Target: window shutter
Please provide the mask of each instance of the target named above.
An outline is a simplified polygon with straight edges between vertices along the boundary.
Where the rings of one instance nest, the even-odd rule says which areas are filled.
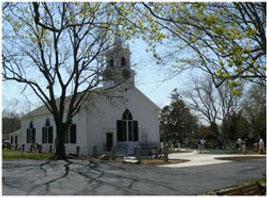
[[[27,129],[26,138],[26,142],[29,143],[29,129]]]
[[[127,141],[127,130],[126,125],[127,127],[126,122],[127,121],[122,121],[122,141]]]
[[[47,137],[48,139],[47,134],[48,136],[47,128],[46,126],[44,129],[44,143],[48,143]]]
[[[123,136],[123,121],[119,120],[117,120],[117,141],[124,141]]]
[[[32,143],[35,143],[35,128],[33,128],[32,131]]]
[[[66,131],[65,129],[65,143],[69,143],[69,135],[70,129],[69,127]]]
[[[48,143],[53,143],[53,127],[49,127],[48,139]]]
[[[70,143],[76,143],[76,124],[72,124],[70,127]]]
[[[42,143],[46,143],[44,141],[44,127],[42,127]]]
[[[133,126],[133,131],[134,139],[132,140],[137,141],[138,141],[138,122],[137,121],[133,121],[134,125]]]
[[[132,121],[128,121],[128,141],[133,141],[134,140],[133,137],[133,122]]]

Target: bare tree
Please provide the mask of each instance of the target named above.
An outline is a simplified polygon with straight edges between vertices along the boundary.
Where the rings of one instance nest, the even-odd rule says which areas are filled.
[[[189,104],[192,109],[199,113],[200,117],[207,123],[209,124],[212,133],[215,139],[215,143],[218,145],[224,145],[227,141],[227,123],[229,116],[239,108],[238,101],[239,101],[239,97],[232,95],[230,90],[227,84],[224,84],[218,88],[216,88],[211,77],[207,75],[203,80],[193,79],[193,91],[187,91],[185,94],[189,100]],[[221,129],[218,128],[221,124]]]
[[[19,110],[17,110],[22,108],[22,104],[18,99],[14,99],[3,103],[2,116],[2,134],[9,133],[14,131],[19,128],[20,128],[20,118],[23,113],[23,112]]]
[[[9,3],[3,10],[3,51],[2,55],[3,71],[2,75],[4,80],[12,80],[20,83],[25,84],[25,88],[30,88],[44,104],[53,116],[55,121],[58,142],[56,152],[57,158],[65,158],[64,141],[64,134],[70,125],[72,117],[78,113],[81,106],[84,102],[90,98],[90,91],[99,85],[104,66],[103,54],[110,46],[110,22],[113,18],[105,3]]]

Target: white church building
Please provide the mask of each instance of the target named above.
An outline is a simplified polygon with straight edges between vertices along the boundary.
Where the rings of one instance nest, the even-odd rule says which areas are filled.
[[[77,145],[80,147],[80,153],[85,155],[92,154],[93,146],[97,146],[98,152],[105,152],[110,151],[112,146],[115,146],[117,151],[128,154],[133,154],[136,146],[158,146],[160,141],[159,126],[159,107],[155,104],[137,88],[135,86],[135,72],[131,68],[129,48],[124,46],[120,37],[115,37],[115,46],[105,54],[107,62],[103,78],[103,87],[98,88],[91,92],[91,99],[83,105],[77,114],[73,117],[71,126],[65,136],[65,147],[66,153],[75,153]],[[25,144],[25,150],[29,150],[32,143],[37,143],[42,145],[42,152],[50,152],[51,146],[55,147],[56,131],[55,123],[52,116],[45,106],[41,106],[22,117],[21,124],[21,134],[18,140],[20,144]],[[113,89],[107,89],[115,84],[121,84]]]

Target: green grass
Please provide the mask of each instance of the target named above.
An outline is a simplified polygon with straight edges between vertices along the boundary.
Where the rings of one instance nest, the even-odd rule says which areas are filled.
[[[3,150],[2,153],[2,158],[3,160],[12,159],[33,159],[38,160],[49,159],[53,158],[54,155],[53,154],[43,153],[31,153],[19,151],[11,150]]]
[[[235,149],[227,149],[223,150],[217,149],[207,149],[208,153],[207,151],[207,154],[235,154],[239,152]]]
[[[256,181],[260,184],[266,184],[266,177],[263,177],[259,179]]]

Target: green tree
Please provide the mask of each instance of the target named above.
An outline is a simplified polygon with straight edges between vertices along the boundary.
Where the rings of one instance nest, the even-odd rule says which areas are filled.
[[[172,92],[171,97],[171,104],[168,106],[163,107],[160,117],[160,123],[161,133],[162,131],[161,139],[163,142],[170,143],[177,145],[178,143],[185,144],[194,143],[194,137],[196,133],[197,129],[197,118],[191,114],[190,110],[189,109],[185,104],[180,95],[178,94],[176,89]]]
[[[248,2],[226,3],[222,2],[212,3],[186,3],[182,2],[166,3],[156,3],[131,3],[133,4],[121,3],[113,4],[118,12],[128,24],[126,28],[131,29],[133,35],[137,34],[141,35],[144,40],[148,42],[151,49],[159,63],[164,63],[164,58],[168,64],[173,63],[174,72],[194,67],[200,68],[211,75],[217,88],[228,79],[232,81],[230,85],[234,88],[236,85],[235,80],[244,79],[262,84],[266,82],[266,36],[265,32],[266,22],[266,3],[262,2]],[[157,50],[157,44],[166,43],[166,53],[162,54],[162,49]]]
[[[240,137],[243,139],[252,137],[251,136],[250,133],[250,126],[251,126],[247,120],[244,116],[242,110],[233,113],[229,118],[227,125],[227,136],[230,140],[235,141]]]

